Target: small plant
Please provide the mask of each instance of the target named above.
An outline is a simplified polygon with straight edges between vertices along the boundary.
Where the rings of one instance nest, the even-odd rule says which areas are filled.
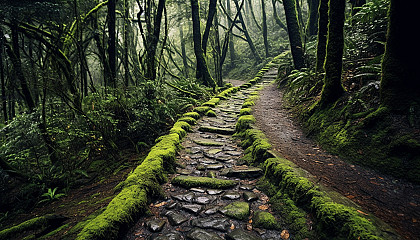
[[[53,189],[49,188],[47,192],[41,195],[41,197],[44,197],[44,199],[40,200],[39,203],[47,202],[51,202],[57,200],[62,197],[67,195],[63,193],[56,193],[57,191],[57,187]]]

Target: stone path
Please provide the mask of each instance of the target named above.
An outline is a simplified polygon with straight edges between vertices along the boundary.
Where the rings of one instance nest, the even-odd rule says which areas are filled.
[[[239,112],[244,101],[250,93],[263,84],[267,84],[275,78],[275,72],[269,70],[263,78],[263,82],[245,90],[234,93],[230,99],[222,101],[213,109],[216,113],[217,117],[202,117],[184,139],[182,144],[183,148],[178,157],[177,173],[170,177],[173,179],[163,186],[166,199],[153,202],[150,207],[151,211],[149,216],[143,217],[129,230],[124,239],[176,240],[184,239],[199,240],[216,240],[220,239],[237,240],[282,239],[288,239],[289,233],[282,228],[282,220],[276,215],[276,222],[271,214],[267,196],[256,188],[257,179],[263,174],[262,169],[242,165],[240,159],[243,155],[243,151],[232,137]],[[274,227],[281,230],[273,230]]]

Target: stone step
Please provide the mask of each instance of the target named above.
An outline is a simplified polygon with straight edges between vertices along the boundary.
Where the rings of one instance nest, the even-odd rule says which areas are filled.
[[[200,126],[198,130],[202,132],[216,133],[226,135],[233,135],[235,132],[235,128],[229,127],[222,127],[204,126]]]
[[[232,180],[228,180],[215,178],[203,177],[189,176],[181,175],[183,176],[178,176],[173,179],[172,178],[172,183],[186,188],[199,187],[204,187],[216,189],[224,189],[231,188],[237,185],[239,181]]]

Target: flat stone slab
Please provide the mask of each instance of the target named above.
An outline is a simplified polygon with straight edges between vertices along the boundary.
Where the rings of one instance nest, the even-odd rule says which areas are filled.
[[[226,239],[229,240],[262,240],[262,238],[253,234],[238,228],[234,230],[226,235]]]
[[[202,229],[198,228],[195,228],[188,233],[187,238],[187,239],[194,240],[223,240],[223,238],[219,237],[216,233]]]
[[[235,132],[235,128],[216,127],[211,126],[200,126],[198,130],[202,132],[206,132],[222,134],[227,135],[233,135]]]
[[[182,204],[182,209],[184,209],[192,213],[195,213],[196,214],[202,211],[205,208],[201,205],[197,204],[184,204],[183,206]]]
[[[191,203],[193,200],[195,196],[195,194],[191,192],[184,194],[173,195],[172,198],[180,201],[189,202]]]
[[[238,182],[233,180],[218,179],[216,178],[203,177],[187,176],[181,175],[183,176],[178,176],[173,179],[172,182],[173,184],[188,188],[197,187],[204,187],[218,189],[225,189],[230,188],[238,184]]]
[[[187,221],[188,219],[183,215],[174,211],[168,211],[165,215],[168,219],[169,223],[173,226],[176,226],[181,224]]]
[[[241,194],[239,192],[235,191],[229,191],[225,192],[222,196],[222,199],[232,200],[236,200],[240,198],[241,196]]]
[[[253,201],[258,200],[258,196],[255,193],[247,191],[243,193],[243,196],[245,200],[249,202]]]
[[[196,196],[193,200],[194,203],[205,205],[205,204],[209,204],[216,200],[216,197],[212,196],[206,196],[202,195],[204,196]]]
[[[229,170],[226,175],[227,176],[231,177],[248,178],[253,178],[258,177],[263,175],[263,171],[261,168],[243,165],[244,166],[235,166],[229,169]]]
[[[213,218],[199,218],[191,221],[191,225],[196,227],[208,229],[213,229],[222,231],[227,232],[231,225],[228,218],[218,218],[217,219]]]
[[[158,236],[154,238],[151,239],[153,240],[182,240],[184,239],[180,233],[176,232],[171,232],[160,236]]]
[[[194,139],[193,142],[199,145],[204,146],[223,146],[224,144],[223,142],[219,142],[207,139]]]
[[[153,232],[160,232],[163,228],[166,222],[162,219],[153,219],[146,222],[146,225],[149,230]]]

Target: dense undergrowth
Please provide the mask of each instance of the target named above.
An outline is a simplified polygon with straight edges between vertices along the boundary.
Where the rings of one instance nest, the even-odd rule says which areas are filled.
[[[347,19],[346,26],[346,36],[343,72],[343,83],[346,93],[334,104],[321,109],[317,104],[320,96],[322,85],[323,73],[316,73],[311,66],[303,69],[290,71],[287,67],[280,67],[278,83],[287,90],[285,96],[290,106],[301,121],[308,135],[312,136],[328,150],[350,161],[396,177],[419,183],[420,175],[420,141],[419,106],[414,103],[407,115],[399,115],[391,112],[380,104],[380,85],[381,61],[384,49],[383,44],[385,40],[387,1],[372,1],[362,7],[358,13],[352,17]],[[308,51],[307,59],[312,59],[315,54]],[[287,66],[289,59],[283,58],[283,65]],[[373,28],[370,22],[376,22]]]

